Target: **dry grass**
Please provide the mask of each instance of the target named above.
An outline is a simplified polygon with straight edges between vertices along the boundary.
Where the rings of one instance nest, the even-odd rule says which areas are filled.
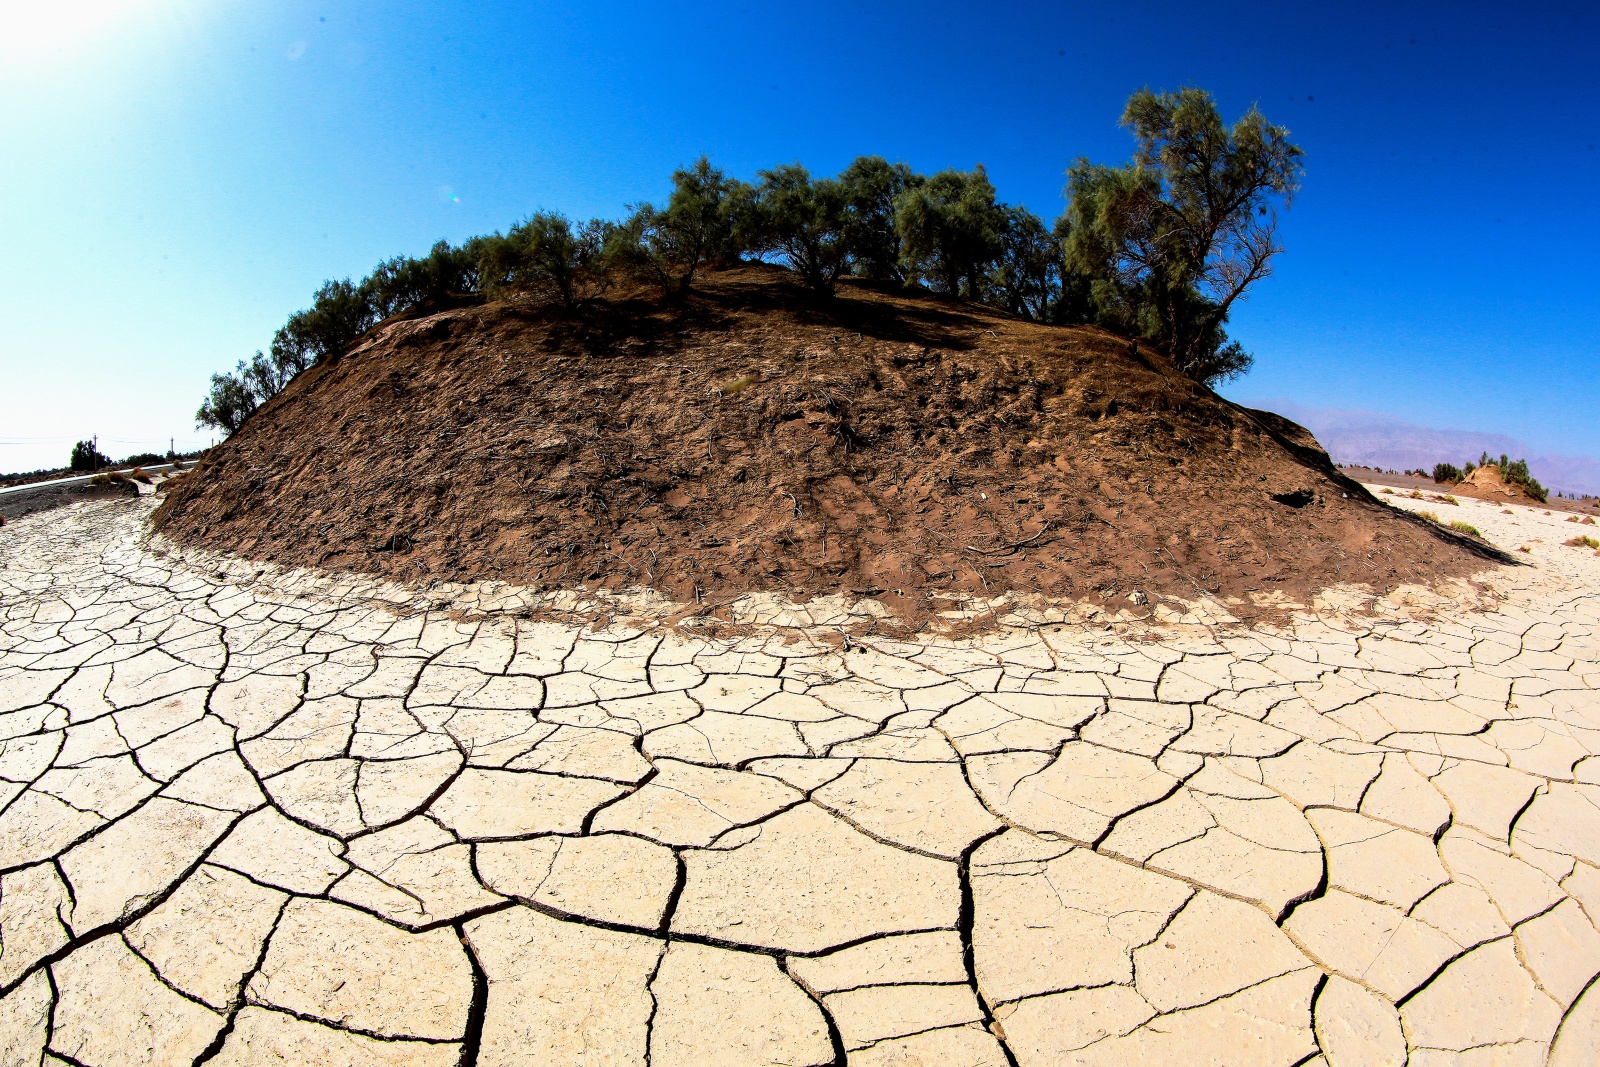
[[[1600,541],[1593,537],[1587,536],[1576,536],[1564,542],[1564,546],[1575,547],[1585,547],[1600,550]]]

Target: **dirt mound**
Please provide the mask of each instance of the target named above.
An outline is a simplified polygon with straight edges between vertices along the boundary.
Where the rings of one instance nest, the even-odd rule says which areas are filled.
[[[1521,484],[1507,481],[1503,476],[1499,466],[1491,464],[1477,467],[1452,489],[1453,493],[1496,502],[1509,502],[1523,504],[1537,504],[1541,502]]]
[[[1245,410],[1174,374],[1160,357],[1102,330],[1029,324],[977,306],[851,283],[830,303],[817,303],[776,268],[750,267],[712,275],[683,308],[639,297],[565,319],[546,306],[484,303],[382,324],[353,352],[303,374],[168,494],[155,525],[182,542],[287,564],[362,570],[411,580],[496,578],[530,586],[653,587],[683,602],[767,589],[805,597],[842,591],[878,596],[903,617],[950,606],[938,597],[1026,590],[1063,598],[1234,595],[1281,590],[1300,596],[1341,581],[1393,586],[1483,568],[1485,548],[1382,505],[1336,470],[1308,432],[1276,415]]]

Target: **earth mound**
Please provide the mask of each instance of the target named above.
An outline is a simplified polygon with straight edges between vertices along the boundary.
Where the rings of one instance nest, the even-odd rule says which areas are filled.
[[[1377,590],[1482,569],[1492,550],[1383,505],[1338,471],[1308,432],[1278,416],[1239,407],[1181,376],[1152,351],[1099,329],[1032,324],[973,304],[848,281],[832,301],[815,300],[779,268],[746,267],[709,275],[684,305],[664,305],[641,294],[566,317],[547,305],[495,301],[400,317],[380,325],[347,354],[304,373],[168,493],[154,526],[181,542],[292,566],[360,570],[413,581],[499,579],[532,587],[654,588],[682,602],[715,603],[750,590],[779,590],[796,601],[837,592],[878,597],[901,618],[950,607],[949,599],[1020,591],[1064,598],[1240,597],[1280,590],[1298,598],[1339,582],[1365,583]]]
[[[1525,485],[1505,479],[1499,466],[1488,464],[1473,469],[1464,480],[1452,488],[1451,492],[1493,502],[1509,502],[1523,504],[1538,504],[1543,502],[1528,492]]]

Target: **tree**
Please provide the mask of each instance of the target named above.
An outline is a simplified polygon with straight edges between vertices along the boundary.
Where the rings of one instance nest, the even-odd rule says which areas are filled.
[[[1207,384],[1241,373],[1251,359],[1223,330],[1234,303],[1270,271],[1271,258],[1282,249],[1276,242],[1277,208],[1288,206],[1303,174],[1302,150],[1289,142],[1286,128],[1271,125],[1254,106],[1231,129],[1225,126],[1210,95],[1194,87],[1172,93],[1136,92],[1130,99],[1122,120],[1138,142],[1134,162],[1126,167],[1097,166],[1081,159],[1069,172],[1072,263],[1094,279],[1095,300],[1109,319],[1118,320],[1165,352],[1179,369]]]
[[[248,368],[242,360],[235,373],[227,374],[214,374],[211,379],[210,392],[196,414],[196,426],[214,428],[230,436],[238,430],[245,420],[259,405],[248,381]]]
[[[754,238],[759,248],[778,250],[807,285],[820,294],[831,294],[848,261],[846,189],[837,181],[825,179],[813,180],[804,167],[797,163],[777,167],[760,173],[761,182],[756,192],[757,218]]]
[[[355,285],[348,279],[325,282],[315,295],[312,307],[295,313],[275,335],[272,345],[274,359],[301,370],[320,360],[340,355],[358,338],[380,320],[378,310],[374,305],[370,288],[367,284]]]
[[[730,179],[703,156],[691,167],[673,172],[674,188],[665,209],[658,210],[648,203],[634,207],[629,218],[619,226],[608,245],[607,258],[652,276],[667,292],[680,296],[688,292],[699,269],[705,265],[734,263],[752,244],[756,220],[754,189],[746,183]]]
[[[458,248],[443,240],[436,243],[425,258],[398,256],[379,264],[359,287],[365,292],[375,319],[380,321],[393,315],[422,305],[438,303],[456,294],[473,293],[479,288],[478,263],[483,239],[477,238]]]
[[[241,361],[236,372],[258,406],[279,393],[305,368],[276,354],[272,357],[268,357],[258,350],[247,364]]]
[[[1060,260],[1056,286],[1051,298],[1049,321],[1058,324],[1076,325],[1094,322],[1097,317],[1091,277],[1076,268],[1069,252],[1072,232],[1070,210],[1058,217],[1052,228],[1052,236]]]
[[[76,442],[70,454],[69,469],[73,471],[94,471],[110,465],[112,461],[95,447],[94,442],[86,440]]]
[[[526,288],[555,297],[569,313],[604,288],[605,273],[602,255],[612,224],[593,219],[574,230],[569,220],[560,213],[538,212],[504,236],[484,243],[480,261],[480,272],[488,287]]]
[[[999,240],[999,253],[991,271],[988,286],[992,300],[1009,312],[1034,321],[1045,321],[1050,315],[1060,283],[1062,251],[1060,242],[1037,216],[1023,207],[1003,206]]]
[[[881,156],[863,156],[857,158],[837,179],[846,200],[846,241],[853,274],[871,279],[901,282],[906,280],[901,263],[901,242],[895,223],[895,203],[908,190],[921,184],[923,179],[903,163],[891,164]]]
[[[896,201],[895,222],[901,245],[901,261],[908,278],[923,278],[936,289],[957,296],[980,299],[985,276],[998,253],[1005,215],[995,200],[995,191],[981,163],[970,172],[948,170],[935,174],[922,183],[907,188]]]

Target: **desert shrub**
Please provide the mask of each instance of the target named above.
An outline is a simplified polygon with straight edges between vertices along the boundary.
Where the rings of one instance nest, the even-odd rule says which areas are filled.
[[[1433,499],[1438,502],[1455,506],[1459,506],[1459,500],[1448,494],[1435,494]]]
[[[122,465],[126,466],[137,467],[145,465],[156,465],[166,462],[166,457],[158,454],[145,452],[132,455],[122,461]]]
[[[1413,513],[1434,523],[1439,523],[1442,521],[1436,512],[1425,510],[1419,510]]]
[[[343,279],[326,281],[316,293],[311,307],[293,314],[273,338],[273,356],[278,363],[292,365],[302,370],[315,362],[339,355],[380,319],[368,286]]]
[[[1578,536],[1565,541],[1564,545],[1571,547],[1586,547],[1592,549],[1600,549],[1600,541],[1591,536]]]
[[[1462,533],[1481,538],[1482,534],[1476,527],[1464,521],[1457,520],[1449,523],[1450,528]]]
[[[97,449],[93,441],[77,441],[73,447],[70,455],[69,468],[73,472],[84,471],[92,471],[111,465],[111,460]]]
[[[1436,464],[1432,472],[1432,480],[1437,483],[1458,483],[1464,479],[1463,471],[1452,464],[1443,462]]]
[[[1596,519],[1592,516],[1586,516],[1582,519],[1582,523],[1588,525],[1596,525]]]
[[[575,228],[563,214],[540,211],[501,237],[497,235],[480,244],[479,275],[486,289],[523,288],[556,299],[568,313],[603,291],[608,277],[603,253],[613,225],[596,219]]]
[[[778,252],[809,287],[824,295],[831,294],[849,262],[849,193],[842,181],[812,178],[805,168],[797,163],[780,166],[760,173],[750,240],[757,250]]]

